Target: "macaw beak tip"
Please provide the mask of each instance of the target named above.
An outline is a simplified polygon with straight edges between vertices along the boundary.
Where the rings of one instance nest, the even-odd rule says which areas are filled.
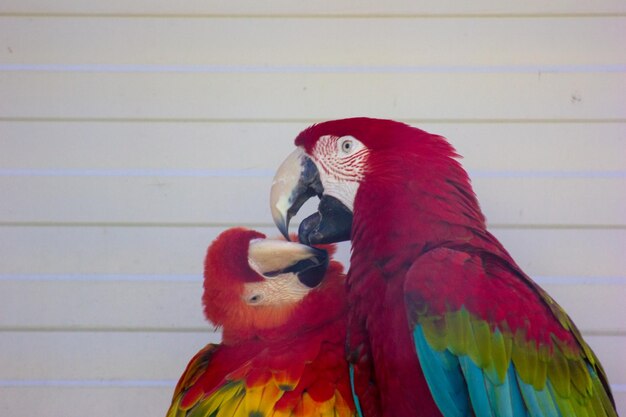
[[[277,220],[276,218],[274,221],[275,223],[280,232],[287,241],[291,241],[288,230],[289,226],[289,220],[281,216],[281,218]]]
[[[289,233],[288,231],[290,220],[289,210],[290,206],[289,200],[290,192],[286,186],[275,178],[271,188],[270,199],[270,207],[272,218],[276,226],[284,237],[289,241]]]
[[[317,194],[321,194],[323,189],[319,180],[319,174],[314,164],[306,154],[302,148],[298,148],[288,156],[278,169],[273,180],[270,195],[270,207],[274,223],[285,238],[290,241],[288,228],[290,220],[293,216],[307,200]]]

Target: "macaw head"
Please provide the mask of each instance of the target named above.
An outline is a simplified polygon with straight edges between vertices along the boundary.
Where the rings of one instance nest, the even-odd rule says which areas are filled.
[[[343,267],[337,261],[329,261],[329,253],[334,252],[334,247],[316,248],[298,243],[268,238],[256,231],[238,227],[222,232],[209,247],[205,260],[203,304],[206,318],[217,326],[222,327],[225,335],[232,334],[242,336],[287,325],[292,320],[305,326],[322,320],[329,310],[320,311],[328,303],[326,299],[334,298],[343,287]],[[342,305],[344,297],[340,296],[335,304]]]
[[[314,244],[350,240],[353,218],[364,204],[377,204],[387,213],[389,205],[395,204],[394,210],[409,202],[399,200],[402,196],[410,194],[432,195],[433,206],[441,205],[444,200],[450,196],[458,200],[455,204],[464,204],[476,211],[477,221],[483,219],[466,174],[456,159],[457,155],[454,149],[444,138],[396,121],[366,118],[352,118],[326,122],[314,125],[301,132],[295,141],[297,148],[282,164],[275,175],[271,190],[270,203],[274,221],[281,232],[287,237],[289,221],[309,198],[317,195],[320,199],[318,211],[304,220],[300,225],[298,234],[301,243]],[[434,206],[431,211],[436,215]]]

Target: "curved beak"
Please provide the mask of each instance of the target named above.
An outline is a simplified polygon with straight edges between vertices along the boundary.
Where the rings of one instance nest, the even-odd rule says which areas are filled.
[[[278,228],[285,238],[289,240],[288,228],[290,220],[307,200],[316,195],[321,196],[323,192],[323,188],[319,176],[319,172],[311,159],[307,156],[302,148],[298,148],[290,154],[280,166],[275,175],[272,184],[270,195],[270,206],[273,219]]]
[[[323,279],[329,263],[328,253],[324,250],[293,242],[269,239],[257,239],[250,242],[248,254],[248,262],[251,268],[268,279],[282,274],[295,273],[300,282],[308,287],[313,288],[319,285]]]
[[[275,224],[284,236],[289,240],[288,231],[289,222],[307,200],[316,195],[321,199],[317,212],[303,220],[299,228],[298,234],[300,242],[308,245],[313,244],[332,243],[350,239],[352,220],[352,213],[346,206],[333,196],[325,195],[319,172],[314,162],[306,154],[302,148],[298,148],[290,154],[280,166],[275,175],[270,194],[270,207]]]

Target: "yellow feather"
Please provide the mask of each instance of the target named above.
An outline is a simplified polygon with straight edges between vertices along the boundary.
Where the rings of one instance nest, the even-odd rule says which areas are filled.
[[[242,386],[242,390],[238,394],[234,396],[229,400],[223,402],[218,410],[216,417],[248,417],[247,414],[243,414],[243,407],[242,407],[246,393]]]
[[[548,364],[548,377],[555,390],[561,397],[570,398],[571,394],[571,390],[570,373],[568,361],[563,353],[556,344],[553,349],[553,354]]]
[[[583,359],[578,358],[576,359],[569,359],[568,361],[571,380],[576,390],[586,397],[592,394],[592,382],[585,364]]]
[[[211,409],[213,411],[217,410],[222,404],[237,400],[245,394],[245,389],[242,382],[237,383],[230,383],[222,387],[217,391],[211,395],[210,399]]]
[[[335,400],[336,392],[335,396],[334,396],[327,400],[323,402],[317,402],[317,406],[316,407],[318,412],[323,416],[334,416]]]
[[[258,386],[246,388],[246,393],[243,404],[243,409],[248,413],[256,411],[261,411],[261,405],[263,397],[267,388],[267,384]]]
[[[284,409],[282,410],[274,410],[270,416],[271,417],[289,417],[293,415],[292,412],[293,411],[288,409]]]
[[[502,334],[499,330],[495,330],[490,336],[492,351],[492,365],[500,383],[504,381],[509,365],[511,357],[511,339]]]
[[[544,370],[540,368],[536,346],[533,341],[526,341],[524,333],[521,331],[517,331],[514,340],[512,354],[512,359],[515,365],[517,371],[523,381],[532,385],[536,390],[542,390],[545,385],[545,378],[541,379],[542,375],[544,375]]]
[[[422,317],[420,320],[425,337],[429,345],[434,349],[441,352],[447,348],[446,333],[446,322],[444,318],[436,316],[432,316],[430,317]]]
[[[293,415],[296,417],[304,417],[313,416],[315,411],[315,401],[311,398],[309,394],[305,392],[302,396],[300,401],[294,410]]]
[[[166,417],[176,417],[179,415],[180,407],[180,400],[182,396],[179,395],[172,403],[166,415]]]
[[[278,387],[273,380],[269,380],[265,386],[265,389],[262,394],[260,399],[259,406],[259,410],[265,412],[263,413],[269,414],[274,408],[276,403],[282,396],[284,391],[278,388]]]
[[[465,308],[461,308],[460,310],[446,314],[447,335],[448,349],[454,354],[460,356],[468,354],[467,349],[470,342],[470,327],[469,314]]]
[[[492,334],[488,323],[483,320],[473,318],[470,320],[471,326],[472,341],[468,347],[468,354],[477,366],[483,369],[493,368],[492,361]]]
[[[334,409],[336,413],[336,417],[352,417],[356,415],[351,409],[348,404],[338,391],[335,391],[335,405]]]

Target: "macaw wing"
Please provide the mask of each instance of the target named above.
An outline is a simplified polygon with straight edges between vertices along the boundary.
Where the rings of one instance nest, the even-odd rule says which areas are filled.
[[[252,375],[258,381],[252,386],[247,386],[246,381],[252,373],[259,374],[260,369],[252,367],[252,360],[244,360],[239,356],[223,350],[220,345],[209,344],[197,353],[191,360],[176,386],[171,405],[166,417],[226,417],[256,415],[250,412],[273,409],[282,392],[273,381],[263,381]]]
[[[273,407],[280,396],[278,387],[274,384],[256,384],[252,387],[246,387],[245,378],[252,372],[251,361],[242,362],[240,357],[233,356],[223,350],[219,345],[209,344],[195,355],[191,360],[176,386],[171,405],[166,417],[229,417],[249,414],[248,410],[261,408],[266,409]]]
[[[199,386],[198,381],[205,373],[211,362],[213,356],[220,346],[213,344],[208,344],[195,355],[190,361],[178,382],[175,388],[171,405],[166,416],[167,417],[176,417],[189,416],[188,411],[198,404],[201,399],[203,393]]]
[[[227,352],[218,345],[209,344],[193,357],[179,381],[175,390],[172,403],[166,417],[261,417],[285,417],[289,416],[300,417],[316,416],[325,417],[354,417],[352,404],[346,401],[345,396],[338,389],[331,392],[325,392],[324,386],[316,385],[315,375],[304,373],[305,363],[294,363],[291,369],[275,368],[267,350],[260,350],[251,358],[231,352]],[[306,384],[306,389],[301,388],[300,384]]]
[[[435,402],[445,417],[478,416],[527,416],[531,417],[602,416],[617,416],[604,373],[597,359],[569,318],[549,296],[507,260],[485,253],[473,253],[441,247],[425,253],[413,263],[406,276],[405,297],[410,328],[421,367]]]

